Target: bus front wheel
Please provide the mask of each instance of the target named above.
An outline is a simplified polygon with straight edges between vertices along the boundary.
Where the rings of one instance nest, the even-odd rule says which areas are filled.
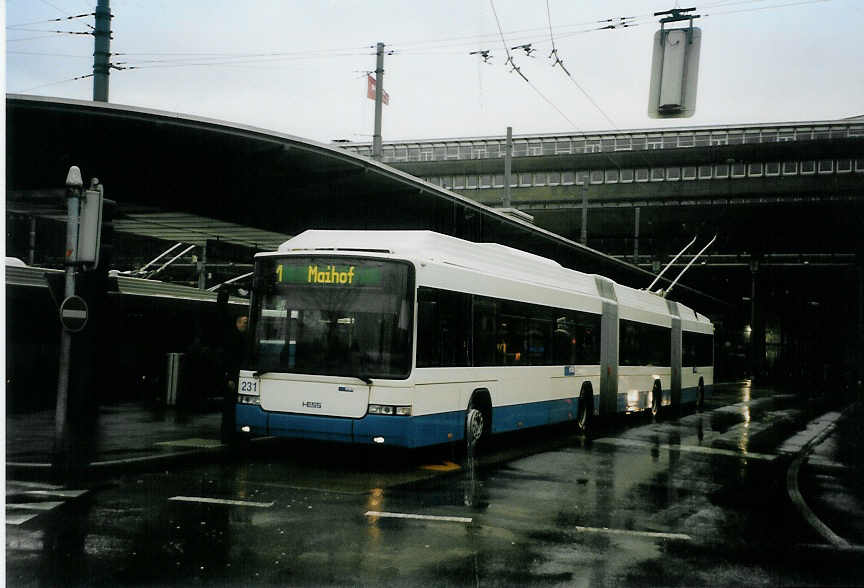
[[[466,420],[466,443],[468,448],[475,448],[482,438],[486,427],[485,417],[482,411],[472,405],[467,411]]]

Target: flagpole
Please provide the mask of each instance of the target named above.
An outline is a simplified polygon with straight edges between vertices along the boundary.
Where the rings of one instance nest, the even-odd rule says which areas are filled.
[[[384,70],[383,66],[384,50],[384,43],[378,42],[376,54],[375,103],[375,114],[373,144],[373,158],[380,161],[382,158],[382,139],[381,132],[382,106]]]

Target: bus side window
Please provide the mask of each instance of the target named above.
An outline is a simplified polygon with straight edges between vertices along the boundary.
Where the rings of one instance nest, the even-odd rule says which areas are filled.
[[[437,300],[424,299],[424,294],[428,296],[428,290],[421,289],[418,298],[418,309],[417,358],[417,367],[433,367],[440,366],[441,362],[440,351],[438,305]]]
[[[496,318],[496,304],[494,300],[475,295],[473,309],[473,365],[478,366],[496,366],[497,344],[495,332]]]
[[[471,326],[470,317],[470,296],[466,294],[437,290],[429,288],[420,288],[418,294],[418,342],[417,363],[418,367],[443,367],[466,366],[471,364],[469,343]]]

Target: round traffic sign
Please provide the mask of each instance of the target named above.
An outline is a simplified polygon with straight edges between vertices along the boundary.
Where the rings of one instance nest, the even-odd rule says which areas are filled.
[[[63,300],[60,307],[60,319],[64,329],[71,332],[77,332],[82,330],[87,323],[88,315],[88,308],[86,303],[81,297],[73,295]]]

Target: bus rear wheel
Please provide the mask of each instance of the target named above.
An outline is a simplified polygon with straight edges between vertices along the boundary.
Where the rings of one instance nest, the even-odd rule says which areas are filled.
[[[697,410],[701,411],[704,407],[704,381],[701,377],[698,384],[697,392],[696,405]]]
[[[662,390],[661,385],[659,380],[655,380],[654,383],[651,396],[651,414],[656,417],[660,411],[662,400]]]
[[[593,414],[593,391],[590,383],[585,382],[581,389],[579,399],[579,405],[576,423],[580,432],[587,434],[589,430],[591,421]]]

